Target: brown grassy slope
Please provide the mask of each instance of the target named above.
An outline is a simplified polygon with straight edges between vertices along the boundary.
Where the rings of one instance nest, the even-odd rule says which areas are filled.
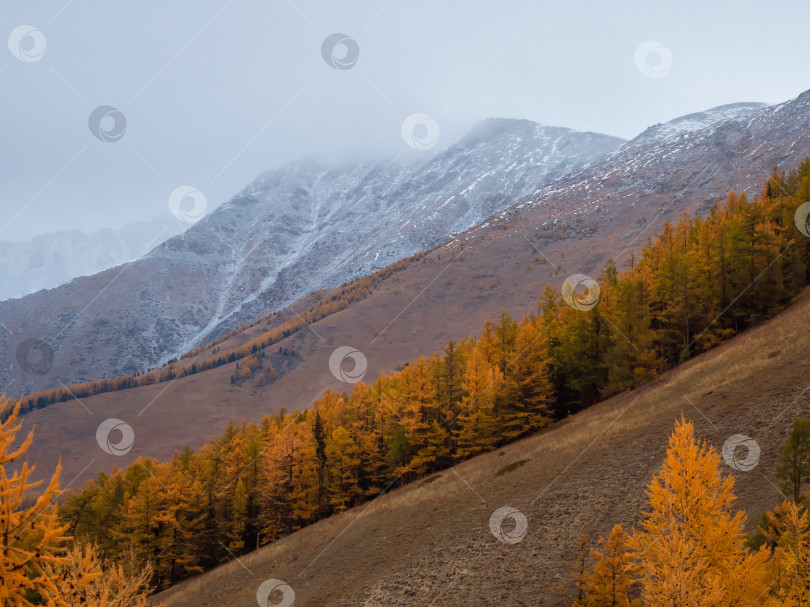
[[[299,356],[272,362],[289,366],[279,379],[262,388],[230,385],[233,364],[173,382],[59,404],[24,416],[25,425],[37,425],[37,439],[30,455],[43,473],[52,469],[61,453],[63,457],[65,483],[75,486],[115,464],[123,467],[139,456],[166,458],[186,444],[196,447],[222,432],[224,422],[230,417],[257,422],[268,412],[306,407],[326,388],[346,390],[352,387],[333,378],[328,366],[329,355],[338,346],[349,345],[360,349],[368,359],[368,383],[380,372],[441,348],[450,338],[458,339],[477,333],[488,316],[495,317],[504,308],[518,318],[535,309],[537,295],[548,281],[559,288],[567,276],[576,272],[597,275],[610,257],[625,268],[632,253],[660,228],[664,220],[677,220],[681,213],[705,212],[711,204],[723,199],[730,189],[757,192],[772,166],[793,167],[810,151],[810,96],[752,121],[746,144],[733,154],[718,146],[714,132],[703,133],[700,139],[685,145],[680,141],[642,143],[543,188],[532,206],[519,205],[500,218],[463,233],[384,281],[370,296],[277,344],[294,349]],[[123,457],[106,456],[96,444],[95,430],[109,416],[126,421],[135,430],[135,446]],[[537,238],[538,231],[548,231],[553,224],[558,228],[560,240]],[[234,336],[231,344],[243,343],[245,336]]]
[[[361,350],[368,359],[367,383],[379,373],[443,347],[448,339],[458,339],[478,333],[486,317],[495,317],[504,309],[519,318],[535,310],[538,295],[548,281],[559,287],[567,275],[577,272],[597,274],[605,260],[622,252],[633,239],[617,240],[648,208],[647,204],[613,211],[617,214],[593,238],[572,238],[546,243],[532,237],[538,226],[556,214],[552,209],[538,209],[504,225],[477,228],[442,247],[388,279],[367,298],[268,348],[268,355],[287,345],[298,355],[272,361],[274,366],[289,365],[279,379],[260,389],[249,383],[238,387],[230,384],[234,363],[174,381],[56,404],[23,416],[25,427],[36,426],[37,439],[29,455],[43,473],[52,470],[61,454],[65,482],[77,487],[100,471],[108,471],[114,465],[125,466],[140,455],[165,459],[187,444],[197,448],[212,436],[219,435],[228,419],[257,421],[284,406],[289,410],[306,407],[327,388],[348,391],[352,387],[333,378],[328,366],[329,356],[336,347],[348,344]],[[109,456],[100,450],[95,439],[96,427],[109,417],[125,420],[135,431],[135,445],[126,456]],[[636,246],[661,223],[646,225]],[[672,206],[664,216],[674,221],[681,211]]]
[[[269,577],[283,580],[296,591],[296,605],[364,606],[557,605],[559,601],[545,590],[553,582],[568,581],[580,528],[586,523],[598,534],[606,534],[614,523],[635,524],[645,504],[644,488],[662,460],[674,420],[682,414],[694,421],[697,434],[719,449],[730,435],[743,434],[753,437],[762,449],[759,465],[751,472],[733,472],[740,506],[749,513],[748,529],[752,530],[762,510],[782,500],[773,475],[778,453],[796,415],[810,416],[810,293],[807,289],[796,304],[776,318],[665,374],[644,388],[614,398],[581,413],[547,431],[459,465],[440,474],[433,482],[409,485],[367,504],[314,525],[245,557],[162,593],[157,598],[169,607],[253,606],[258,585]],[[488,529],[490,513],[506,504],[525,513],[530,528],[522,542],[512,545],[498,542]],[[497,472],[522,459],[526,464],[500,477]]]

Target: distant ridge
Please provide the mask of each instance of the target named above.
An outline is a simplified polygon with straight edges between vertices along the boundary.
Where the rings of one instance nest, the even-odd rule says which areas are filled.
[[[14,335],[0,335],[0,356],[12,362],[0,372],[0,381],[12,395],[114,375],[129,375],[147,370],[223,333],[289,305],[307,294],[374,271],[446,240],[452,234],[464,231],[534,192],[537,188],[616,149],[624,141],[615,137],[542,126],[526,121],[497,121],[477,127],[469,137],[422,162],[404,164],[386,161],[332,166],[312,161],[295,162],[267,172],[192,227],[130,264],[17,300],[0,303],[0,321],[13,329]],[[27,339],[45,340],[54,352],[53,367],[43,375],[26,374],[15,362],[15,349]]]

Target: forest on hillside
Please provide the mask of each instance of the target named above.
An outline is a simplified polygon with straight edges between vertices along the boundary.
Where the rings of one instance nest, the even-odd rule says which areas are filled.
[[[478,336],[447,343],[442,352],[419,358],[395,372],[381,374],[373,384],[356,383],[350,393],[327,392],[308,410],[267,415],[260,424],[228,424],[223,434],[196,452],[187,447],[166,462],[141,457],[125,470],[115,469],[69,495],[59,510],[72,535],[92,540],[114,561],[131,552],[140,563],[152,563],[156,586],[165,587],[259,547],[325,517],[371,499],[391,489],[517,439],[610,396],[639,387],[665,371],[783,309],[810,281],[810,238],[795,224],[798,209],[810,198],[810,160],[788,174],[773,171],[755,200],[733,193],[705,217],[684,216],[675,224],[665,223],[625,270],[618,271],[613,261],[583,292],[563,293],[549,285],[543,290],[536,313],[517,321],[504,311],[496,321],[487,321]]]
[[[301,313],[286,314],[286,309],[261,318],[219,337],[211,343],[201,345],[172,360],[163,367],[145,372],[83,382],[26,395],[19,398],[22,414],[54,404],[88,397],[93,395],[130,389],[179,379],[235,362],[236,371],[232,377],[233,381],[254,377],[258,387],[276,379],[277,371],[269,362],[265,362],[266,349],[315,322],[345,309],[353,303],[362,300],[386,279],[427,255],[429,250],[403,259],[367,276],[350,281],[329,292],[321,291],[313,294],[317,301]],[[264,329],[258,336],[237,347],[223,349],[223,344],[231,338],[252,328],[263,325]],[[0,421],[10,413],[0,413]],[[284,354],[289,354],[288,349],[284,349]]]
[[[101,474],[57,503],[58,471],[33,506],[24,496],[34,488],[26,463],[21,471],[11,464],[20,460],[33,440],[31,434],[18,449],[13,447],[22,403],[0,406],[6,418],[0,427],[1,490],[9,507],[0,512],[0,531],[10,538],[0,564],[0,597],[23,596],[21,605],[62,604],[51,596],[84,596],[87,604],[141,604],[149,587],[164,588],[255,549],[314,522],[367,501],[394,488],[525,436],[603,399],[639,387],[665,371],[784,309],[810,280],[810,243],[804,201],[810,200],[810,159],[788,174],[773,172],[755,199],[733,193],[705,217],[684,216],[675,224],[666,223],[621,272],[610,261],[597,280],[567,281],[561,291],[546,285],[535,313],[517,321],[504,311],[496,321],[487,321],[477,336],[447,343],[443,350],[379,376],[372,384],[356,383],[350,393],[327,392],[307,410],[267,415],[260,424],[230,423],[221,435],[196,452],[187,446],[167,462],[142,457],[126,468]],[[763,552],[746,552],[739,518],[728,514],[731,486],[718,475],[714,452],[694,442],[688,422],[677,424],[663,472],[656,478],[664,494],[651,485],[651,499],[669,500],[678,486],[664,475],[687,462],[698,492],[719,495],[700,521],[715,521],[728,539],[727,570],[713,568],[706,579],[717,587],[727,576],[749,570],[750,585],[767,580],[777,545],[808,558],[807,514],[797,506],[783,505],[764,526]],[[575,605],[630,605],[632,585],[660,574],[632,555],[646,550],[653,528],[648,526],[631,537],[619,529],[598,544],[583,544]],[[594,590],[607,576],[629,585],[607,602]],[[120,603],[90,601],[101,596],[122,598]],[[687,529],[684,542],[695,540]]]

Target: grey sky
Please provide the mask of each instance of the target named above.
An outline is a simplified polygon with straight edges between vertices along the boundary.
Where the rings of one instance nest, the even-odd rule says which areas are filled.
[[[430,154],[451,142],[477,121],[492,116],[527,118],[542,123],[632,137],[651,124],[710,107],[738,101],[779,102],[810,88],[809,3],[794,0],[767,3],[730,0],[665,2],[553,1],[430,1],[186,0],[125,2],[105,0],[5,0],[0,6],[0,31],[4,42],[18,26],[29,25],[40,30],[48,43],[40,61],[20,62],[4,43],[0,50],[0,240],[18,240],[59,229],[115,227],[169,212],[168,197],[177,186],[193,185],[207,197],[209,212],[265,170],[306,155],[332,160],[360,155]],[[414,152],[404,142],[399,132],[405,117],[418,112],[434,117],[442,132],[433,152]],[[92,137],[87,116],[100,105],[115,106],[127,119],[126,133],[118,142],[106,143]],[[320,55],[323,39],[336,32],[346,33],[360,45],[359,61],[349,70],[331,68]],[[644,76],[633,61],[637,47],[647,41],[658,41],[672,52],[671,70],[662,78]]]

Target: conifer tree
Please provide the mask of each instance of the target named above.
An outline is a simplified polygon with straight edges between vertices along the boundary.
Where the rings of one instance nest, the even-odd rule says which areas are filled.
[[[503,440],[508,442],[545,426],[551,421],[553,398],[554,394],[550,374],[550,359],[547,342],[533,322],[525,318],[519,327],[514,347],[514,356],[506,371],[506,405],[500,416],[502,420],[501,429]]]
[[[591,549],[595,561],[591,570],[583,579],[585,599],[582,606],[591,607],[629,607],[630,603],[629,593],[633,583],[633,566],[628,549],[628,537],[620,525],[615,525],[607,539],[600,538],[598,547]]]
[[[617,281],[616,292],[619,303],[616,307],[613,323],[617,333],[614,340],[615,344],[609,358],[608,384],[603,391],[605,396],[608,396],[637,388],[652,380],[660,367],[660,361],[654,345],[654,332],[652,331],[647,299],[647,291],[642,277],[636,274],[628,274]]]
[[[456,425],[456,458],[464,459],[492,448],[498,441],[496,434],[495,397],[503,382],[501,370],[489,364],[480,349],[474,348],[462,381],[464,395],[461,402],[461,412]]]
[[[153,574],[150,564],[137,565],[138,572],[131,571],[135,568],[131,558],[128,562],[130,570],[126,571],[122,564],[109,564],[101,555],[97,546],[80,541],[74,543],[60,563],[49,563],[45,569],[48,575],[55,580],[55,589],[43,591],[42,596],[49,605],[57,605],[64,597],[70,597],[73,605],[80,605],[84,607],[147,607],[154,604],[149,601],[149,582]]]
[[[360,461],[358,477],[358,481],[360,488],[366,496],[377,495],[386,484],[385,465],[385,423],[384,414],[379,393],[360,382],[355,387],[350,398],[349,409],[356,411],[356,420],[352,424],[350,433],[358,446]]]
[[[444,349],[439,368],[438,401],[443,410],[456,414],[463,394],[462,381],[464,361],[463,356],[463,351],[453,340],[449,340]]]
[[[360,490],[357,481],[357,472],[360,462],[357,445],[353,442],[347,430],[340,426],[334,429],[326,447],[327,457],[329,464],[329,499],[332,506],[338,513],[345,510],[360,496]]]
[[[55,498],[59,493],[58,479],[61,469],[59,464],[49,482],[31,506],[27,505],[27,499],[43,482],[30,480],[35,469],[22,459],[33,442],[33,430],[16,448],[14,444],[22,425],[18,420],[20,405],[16,404],[0,426],[0,604],[11,607],[36,605],[36,596],[46,594],[53,597],[51,604],[58,607],[69,607],[77,594],[93,580],[93,576],[80,576],[63,596],[58,596],[57,577],[47,568],[65,563],[61,554],[63,544],[67,538],[65,525],[58,520]],[[0,397],[0,415],[11,407],[6,397]]]
[[[245,545],[246,526],[247,514],[247,493],[243,479],[239,478],[237,481],[231,505],[231,519],[230,528],[228,532],[228,550],[237,555],[243,552]]]
[[[418,360],[404,368],[399,377],[399,384],[395,392],[397,400],[404,404],[401,422],[405,432],[405,437],[409,446],[409,461],[418,455],[417,463],[407,469],[416,474],[423,473],[432,466],[438,453],[438,443],[442,437],[441,428],[437,428],[433,422],[438,419],[438,407],[436,386],[433,380],[434,374],[429,362],[421,355]]]
[[[170,568],[165,566],[167,561],[163,559],[162,551],[171,543],[171,534],[166,525],[169,507],[169,498],[157,477],[150,474],[148,478],[139,484],[137,490],[127,499],[122,526],[117,532],[119,541],[133,551],[140,562],[150,562],[158,558],[154,582],[158,587],[168,584],[171,578]],[[151,460],[139,460],[138,464],[152,471],[158,466]]]
[[[326,511],[327,492],[326,473],[326,432],[323,420],[317,407],[316,408],[313,422],[312,433],[315,444],[316,467],[318,479],[318,510],[322,513]]]
[[[743,531],[745,515],[741,510],[733,514],[731,508],[735,498],[733,477],[722,477],[719,467],[719,457],[712,447],[696,441],[692,423],[681,418],[675,426],[661,472],[653,477],[647,491],[650,509],[630,540],[633,556],[639,566],[643,588],[642,598],[646,607],[671,607],[676,604],[703,607],[764,604],[768,579],[767,563],[769,555],[766,548],[752,554],[746,549]]]
[[[761,529],[765,536],[774,546],[773,570],[775,579],[770,593],[774,598],[773,604],[785,607],[798,607],[810,604],[810,517],[807,511],[800,508],[795,502],[786,501],[778,508],[765,514],[767,529]]]
[[[584,604],[585,599],[586,583],[587,575],[586,570],[589,556],[591,552],[593,537],[583,526],[578,542],[578,547],[576,564],[571,576],[575,583],[576,591],[576,595],[571,603],[577,607]],[[557,593],[566,596],[561,585]]]
[[[313,520],[319,510],[318,481],[318,463],[316,451],[316,442],[312,433],[312,427],[307,420],[296,423],[297,434],[301,447],[296,460],[295,472],[292,484],[292,490],[289,496],[289,500],[292,510],[292,515],[295,521],[295,528],[299,528]]]
[[[502,372],[506,373],[506,368],[510,361],[515,348],[515,341],[518,335],[519,328],[517,323],[506,311],[502,311],[500,315],[498,323],[494,326],[494,340],[495,363]]]
[[[300,470],[300,454],[304,445],[297,432],[291,415],[285,415],[280,421],[268,428],[262,469],[260,469],[260,494],[263,507],[263,535],[272,540],[283,534],[292,532],[296,523],[292,504],[289,498],[293,491],[297,474]]]
[[[779,457],[779,464],[776,471],[776,476],[782,480],[780,487],[785,494],[793,496],[793,500],[798,503],[802,501],[802,485],[810,479],[810,421],[802,418],[796,418],[793,423],[793,428],[784,447],[783,451]]]
[[[609,324],[597,307],[584,313],[568,308],[561,314],[565,329],[561,334],[560,342],[555,352],[557,357],[557,368],[563,377],[566,397],[570,400],[567,409],[574,411],[590,406],[599,401],[606,386],[610,367],[610,353],[612,345],[611,330]]]

